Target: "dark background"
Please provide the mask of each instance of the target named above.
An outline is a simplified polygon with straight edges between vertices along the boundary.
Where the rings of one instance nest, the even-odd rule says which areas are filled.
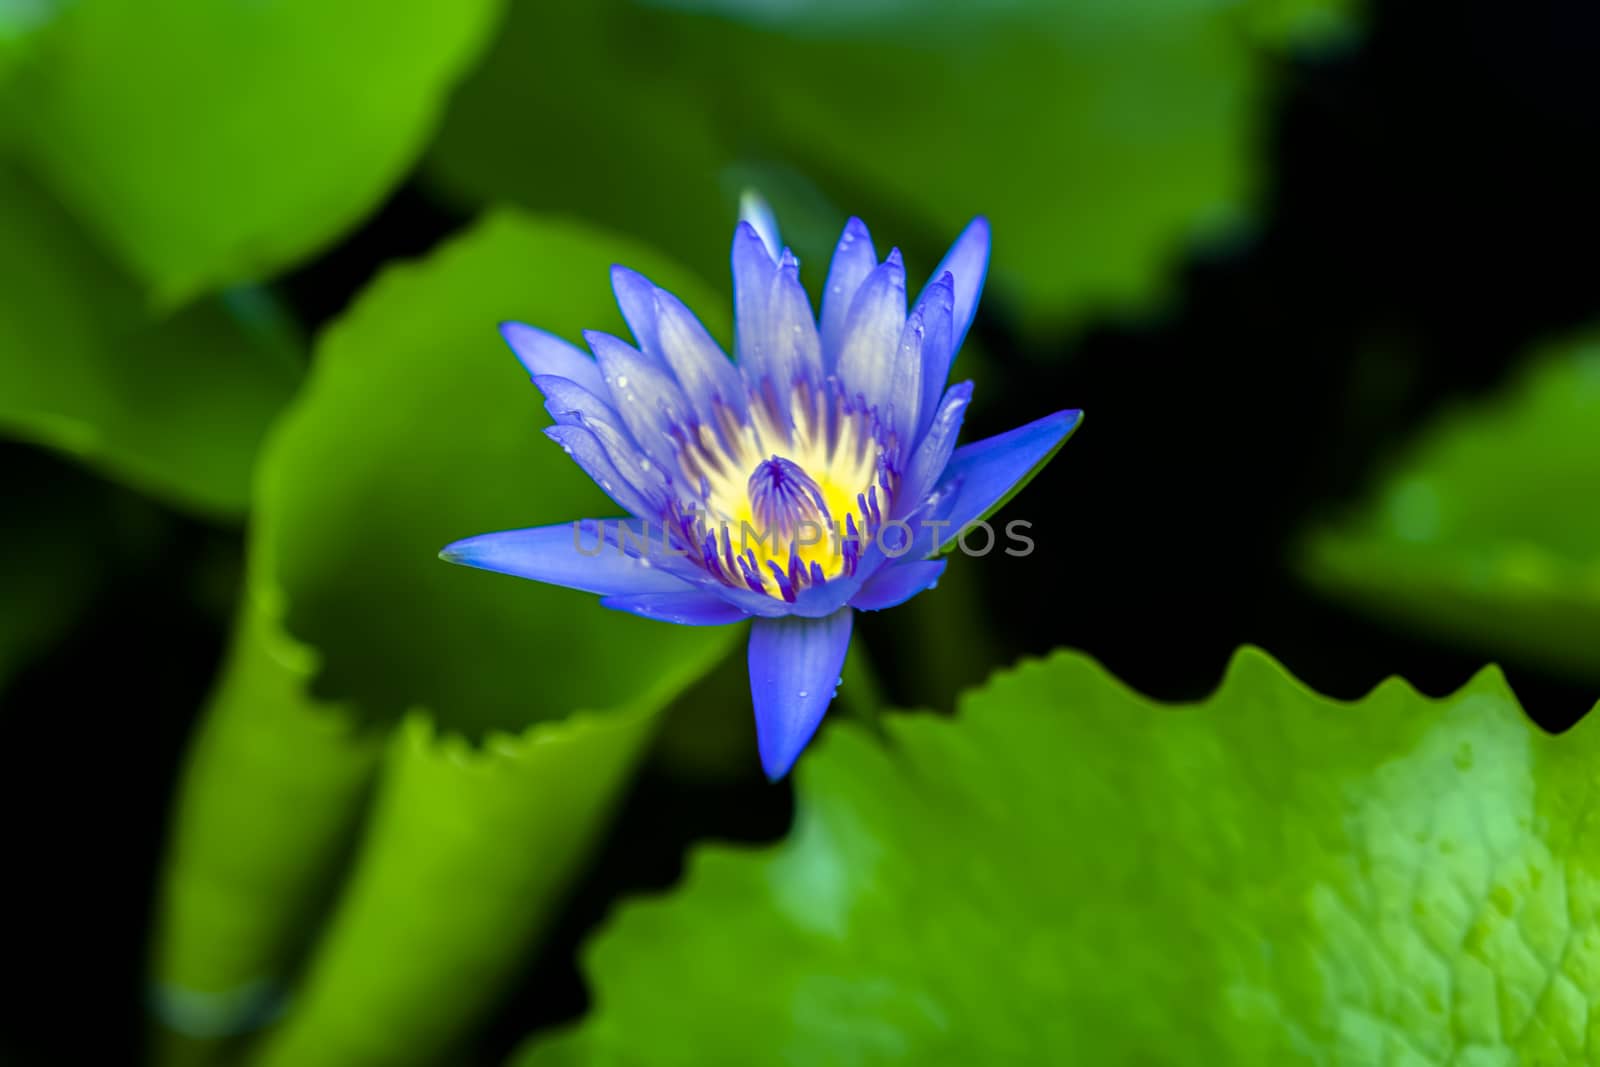
[[[984,307],[974,334],[1005,370],[987,386],[1006,394],[974,412],[971,436],[1001,431],[982,412],[1034,412],[1039,396],[1088,410],[1086,426],[1028,491],[1029,516],[1052,547],[1024,560],[958,562],[976,568],[984,618],[970,621],[1009,647],[1037,653],[1064,644],[1088,650],[1140,691],[1172,700],[1203,696],[1240,643],[1261,644],[1319,691],[1354,698],[1391,673],[1434,695],[1452,690],[1483,665],[1482,660],[1398,635],[1314,600],[1295,583],[1285,553],[1306,521],[1352,497],[1432,411],[1501,382],[1533,344],[1585,322],[1600,309],[1594,266],[1600,243],[1600,6],[1573,3],[1374,4],[1363,40],[1341,53],[1288,60],[1263,145],[1269,184],[1260,227],[1249,243],[1195,251],[1178,267],[1177,298],[1158,321],[1100,324],[1032,352],[994,307]],[[105,577],[82,623],[6,695],[0,801],[8,831],[0,1063],[127,1063],[138,1057],[144,941],[167,804],[186,736],[222,651],[241,554],[240,532],[189,521],[35,451],[7,445],[0,456],[19,492],[7,510],[66,485],[92,482],[106,544]],[[674,882],[687,844],[708,837],[764,840],[783,834],[791,811],[789,787],[742,781],[693,784],[655,769],[641,777],[612,836],[541,959],[488,1032],[487,1063],[534,1027],[576,1017],[586,1005],[573,950],[619,895]],[[282,285],[309,329],[335,315],[385,260],[422,253],[462,223],[415,184],[404,186],[365,227]],[[1509,676],[1533,718],[1550,730],[1568,727],[1598,695],[1510,663]],[[889,625],[863,626],[891,699],[914,688],[915,659]]]

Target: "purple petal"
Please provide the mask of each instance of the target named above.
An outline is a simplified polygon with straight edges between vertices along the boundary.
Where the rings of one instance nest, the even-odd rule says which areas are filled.
[[[672,454],[668,441],[661,433],[647,431],[650,444],[647,448],[623,424],[622,416],[603,399],[564,379],[540,375],[533,380],[546,396],[546,408],[560,426],[580,426],[591,432],[603,448],[611,467],[629,484],[652,501],[647,513],[655,514],[664,500],[667,487],[664,473]],[[592,474],[605,492],[635,514],[645,513],[618,497],[618,485],[600,474]],[[556,435],[556,440],[565,447],[573,442]],[[655,465],[646,457],[655,457]]]
[[[600,441],[591,430],[579,425],[559,425],[546,428],[545,433],[562,448],[587,475],[618,505],[633,515],[647,518],[659,513],[659,507],[642,491],[621,474]]]
[[[749,647],[749,669],[761,762],[768,777],[774,781],[786,775],[816,730],[834,695],[849,643],[853,613],[848,607],[821,619],[782,618],[754,620]]]
[[[683,392],[664,366],[615,337],[596,331],[586,331],[584,337],[595,353],[612,405],[633,437],[659,465],[672,451],[664,432],[673,424],[682,422],[690,409]]]
[[[990,228],[986,218],[979,216],[972,219],[953,244],[931,277],[936,280],[947,270],[954,278],[952,358],[958,352],[974,318],[986,276],[990,253]]]
[[[656,306],[662,358],[672,370],[691,404],[704,421],[711,422],[715,417],[715,399],[738,411],[744,409],[745,393],[738,371],[719,346],[689,309],[671,293],[658,288],[656,292]]]
[[[765,347],[771,335],[769,310],[776,265],[756,229],[750,223],[742,223],[736,228],[730,257],[732,270],[735,302],[735,346],[739,367],[752,385],[768,372]]]
[[[603,595],[684,592],[690,588],[685,582],[654,567],[649,561],[624,553],[616,528],[639,528],[625,520],[579,520],[558,525],[484,534],[452,543],[439,553],[447,561]]]
[[[624,480],[647,497],[651,504],[649,515],[659,514],[669,495],[669,479],[665,477],[662,462],[652,463],[626,431],[608,418],[585,419],[581,425],[593,433]],[[601,481],[600,488],[609,494],[613,487]]]
[[[809,618],[819,618],[833,614],[851,600],[870,573],[858,568],[856,575],[837,575],[820,585],[811,585],[800,591],[793,605],[785,605],[788,614]]]
[[[822,299],[820,335],[825,368],[830,370],[836,365],[844,335],[847,316],[861,285],[878,264],[869,232],[860,219],[852,217],[846,224],[833,256]]]
[[[916,507],[939,482],[952,456],[973,390],[973,382],[967,381],[951,387],[938,407],[928,429],[907,465],[899,496],[908,508]]]
[[[862,284],[846,318],[843,337],[836,364],[836,372],[849,395],[862,395],[869,406],[880,407],[887,405],[890,394],[890,382],[900,338],[906,322],[905,274],[900,254],[897,248]]]
[[[898,606],[924,591],[936,585],[946,566],[946,560],[914,560],[887,567],[881,570],[869,580],[851,602],[852,607],[861,610],[876,611]]]
[[[940,395],[945,386],[954,356],[952,311],[953,299],[953,278],[946,272],[939,275],[924,291],[913,314],[920,313],[925,329],[922,350],[921,390],[916,424],[909,444],[920,441],[927,432],[936,412]]]
[[[742,223],[748,224],[760,238],[769,254],[769,258],[775,259],[779,254],[782,247],[777,219],[765,199],[752,190],[747,190],[741,194],[739,216]]]
[[[924,348],[926,337],[923,309],[919,307],[908,316],[898,342],[889,373],[886,404],[893,416],[893,426],[897,429],[901,446],[901,455],[895,457],[898,462],[915,442],[922,395],[922,376],[924,368]]]
[[[762,593],[758,593],[748,589],[719,585],[714,590],[716,594],[736,605],[746,615],[773,617],[781,617],[794,614],[792,606],[781,599]]]
[[[613,265],[611,272],[613,289],[618,305],[639,349],[655,358],[659,358],[659,342],[656,318],[655,285],[639,273],[621,265]]]
[[[781,406],[787,407],[790,390],[797,379],[821,381],[823,377],[823,359],[820,339],[809,299],[800,281],[798,262],[786,249],[773,280],[769,306],[768,341],[764,348],[767,359],[766,373],[772,382]]]
[[[1006,501],[1051,455],[1081,422],[1082,411],[1065,410],[1005,433],[956,449],[945,471],[944,483],[958,485],[953,503],[948,511],[952,537],[966,525],[985,517]]]
[[[603,384],[599,395],[569,379],[551,374],[539,374],[532,378],[533,383],[544,396],[546,409],[559,424],[574,424],[584,419],[603,418],[619,421],[620,417],[604,397],[606,393]]]
[[[694,590],[684,592],[639,594],[604,598],[600,603],[605,607],[653,619],[682,625],[699,626],[725,625],[741,621],[750,616],[727,600],[709,591]]]
[[[505,322],[500,324],[500,332],[530,376],[553,375],[570,380],[593,393],[604,393],[600,371],[594,360],[580,349],[546,331],[519,322]]]

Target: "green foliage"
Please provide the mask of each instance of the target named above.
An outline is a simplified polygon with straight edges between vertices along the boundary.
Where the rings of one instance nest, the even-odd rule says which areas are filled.
[[[283,636],[254,604],[241,611],[230,655],[189,752],[179,788],[163,879],[163,898],[154,945],[157,1014],[178,1035],[203,1040],[223,1038],[259,1025],[279,1006],[284,981],[301,952],[339,872],[341,858],[358,829],[362,805],[381,757],[381,738],[354,729],[347,710],[314,701],[306,693],[315,653]],[[165,1062],[180,1062],[186,1046],[174,1039]]]
[[[1585,681],[1600,681],[1600,493],[1600,341],[1582,337],[1545,352],[1529,374],[1502,395],[1456,410],[1426,429],[1364,505],[1309,537],[1302,566],[1310,581],[1326,593],[1369,612],[1442,638],[1461,640],[1490,655],[1533,664]]]
[[[1166,267],[1187,240],[1237,219],[1253,196],[1253,149],[1266,73],[1260,53],[1310,25],[1340,24],[1327,3],[1231,5],[1185,0],[999,5],[800,5],[786,18],[769,5],[729,4],[746,22],[610,0],[593,4],[515,5],[499,42],[455,98],[430,162],[443,185],[471,199],[511,198],[541,209],[576,210],[648,236],[715,278],[725,271],[725,229],[740,185],[767,176],[781,218],[792,205],[801,221],[795,244],[816,286],[844,212],[824,206],[834,203],[873,220],[884,235],[921,242],[909,250],[925,270],[972,214],[990,214],[998,241],[990,292],[1034,327],[1055,327],[1099,308],[1146,305],[1163,291]],[[582,85],[583,107],[547,107]],[[792,176],[808,175],[819,188],[809,191]]]
[[[1260,651],[1242,651],[1212,698],[1191,707],[1158,706],[1121,686],[1085,657],[1062,653],[1003,674],[963,700],[955,721],[924,715],[889,716],[883,742],[855,724],[837,723],[799,769],[798,811],[790,839],[766,853],[713,847],[695,855],[683,887],[669,898],[627,906],[587,952],[596,1007],[582,1026],[529,1045],[518,1064],[979,1064],[1586,1063],[1600,1000],[1600,841],[1592,816],[1600,737],[1589,723],[1558,740],[1533,728],[1493,669],[1444,700],[1428,700],[1393,680],[1352,705],[1311,694]]]
[[[45,24],[54,14],[59,0],[0,0],[0,87]]]
[[[449,540],[486,531],[616,512],[540,428],[548,423],[537,394],[493,327],[497,320],[523,317],[574,336],[580,324],[621,327],[609,292],[608,265],[627,261],[695,300],[716,323],[720,305],[671,264],[634,245],[580,225],[494,215],[423,262],[389,268],[321,339],[312,374],[265,451],[252,523],[248,602],[230,663],[190,763],[180,802],[158,960],[167,1020],[193,1035],[228,1031],[259,1017],[274,983],[283,978],[359,817],[365,789],[379,772],[378,798],[324,940],[313,950],[302,992],[267,1055],[294,1064],[426,1063],[486,1006],[539,929],[597,833],[665,703],[721,656],[740,630],[676,628],[601,609],[592,597],[440,563],[435,554]],[[387,725],[409,710],[412,719],[388,741],[353,724]]]
[[[165,305],[224,285],[268,276],[317,248],[370,210],[401,177],[424,146],[444,94],[483,43],[498,16],[499,0],[368,0],[340,3],[307,0],[249,3],[202,0],[73,0],[31,42],[0,104],[31,169]]]
[[[203,300],[173,314],[152,318],[138,287],[104,259],[73,221],[40,189],[0,157],[0,222],[6,235],[0,251],[0,432],[56,448],[187,509],[233,518],[245,511],[255,453],[269,422],[293,392],[301,373],[296,343],[268,296],[242,291]]]
[[[293,1011],[257,1061],[265,1067],[344,1067],[437,1064],[494,1002],[497,991],[527,962],[524,951],[550,920],[567,884],[587,856],[653,729],[655,714],[682,684],[670,675],[643,690],[627,710],[602,716],[580,714],[474,751],[457,737],[440,738],[422,716],[411,718],[395,736],[355,872],[317,953]]]

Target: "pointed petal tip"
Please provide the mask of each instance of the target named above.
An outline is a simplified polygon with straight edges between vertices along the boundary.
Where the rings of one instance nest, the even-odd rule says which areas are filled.
[[[776,784],[786,777],[792,770],[805,748],[809,745],[812,735],[808,735],[796,744],[792,743],[783,745],[771,743],[758,735],[758,749],[763,772],[769,783]]]
[[[1078,409],[1063,409],[1035,421],[1032,425],[1043,430],[1052,450],[1062,444],[1076,431],[1082,420],[1082,411]]]
[[[609,271],[613,292],[621,303],[629,292],[648,293],[655,288],[653,283],[639,271],[622,264],[612,264]]]
[[[765,198],[753,189],[746,189],[741,194],[739,206],[739,215],[742,225],[749,225],[760,239],[771,257],[775,259],[778,255],[781,247],[781,238],[776,216]]]
[[[849,642],[853,613],[848,607],[822,618],[802,618],[795,616],[754,620],[749,647],[749,671],[759,753],[764,772],[775,781],[787,774],[815,734],[835,694]]]
[[[747,247],[754,249],[758,248],[765,253],[767,261],[776,261],[779,257],[779,252],[773,245],[768,243],[767,237],[762,234],[758,226],[749,220],[743,219],[737,223],[735,230],[734,245],[736,249],[742,244]]]
[[[497,330],[504,341],[521,360],[526,361],[525,352],[529,349],[547,342],[567,343],[549,332],[521,321],[508,319],[497,323]]]

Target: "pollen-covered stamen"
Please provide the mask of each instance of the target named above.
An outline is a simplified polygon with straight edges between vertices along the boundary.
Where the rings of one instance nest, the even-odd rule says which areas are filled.
[[[774,455],[756,465],[747,482],[751,513],[761,534],[776,534],[779,542],[786,544],[796,537],[805,523],[813,530],[812,539],[831,524],[828,508],[821,488],[799,465],[788,459]]]
[[[671,540],[708,573],[729,586],[793,601],[804,590],[856,572],[861,556],[893,514],[891,504],[900,482],[898,439],[876,409],[846,392],[836,379],[813,380],[799,376],[784,390],[763,379],[737,412],[714,398],[705,418],[687,416],[664,430],[676,461],[667,483],[671,499],[662,516]]]

